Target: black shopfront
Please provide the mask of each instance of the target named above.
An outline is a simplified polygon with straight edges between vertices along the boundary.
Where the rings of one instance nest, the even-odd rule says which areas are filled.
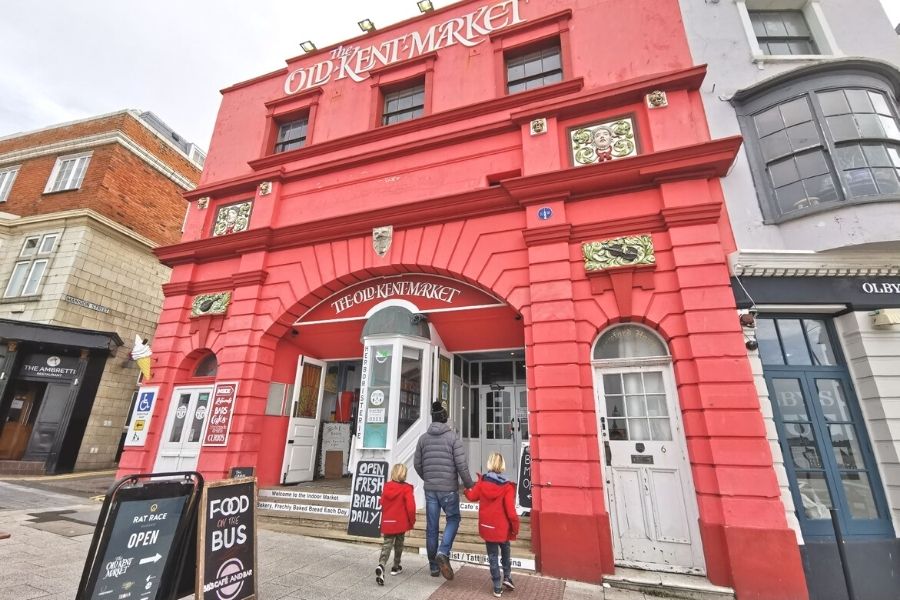
[[[17,473],[50,474],[72,471],[75,463],[107,359],[124,343],[117,334],[0,319],[0,471]]]
[[[895,600],[900,584],[900,541],[897,537],[871,439],[845,353],[847,340],[841,340],[834,322],[849,312],[865,313],[865,319],[875,319],[876,312],[900,309],[900,277],[742,277],[731,280],[739,308],[756,312],[755,327],[745,330],[749,342],[757,344],[795,510],[804,542],[800,548],[811,598],[827,600],[842,600],[847,597],[830,513],[834,510],[845,540],[853,587],[858,598]],[[900,356],[900,347],[892,355]]]

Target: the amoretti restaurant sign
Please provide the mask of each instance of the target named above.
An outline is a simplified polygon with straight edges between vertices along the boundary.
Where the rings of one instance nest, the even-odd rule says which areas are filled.
[[[283,85],[285,94],[290,95],[328,83],[331,79],[340,80],[348,77],[355,82],[361,82],[369,77],[368,72],[376,68],[415,58],[428,53],[457,44],[469,47],[479,45],[493,32],[526,21],[519,14],[519,0],[504,0],[495,4],[482,6],[468,14],[450,19],[442,23],[433,25],[424,33],[414,31],[379,44],[366,47],[356,46],[341,46],[331,51],[330,58],[309,67],[302,67],[290,72]]]
[[[490,295],[464,282],[444,277],[421,274],[409,274],[400,276],[385,277],[364,281],[340,291],[324,300],[302,317],[298,323],[308,323],[342,319],[362,318],[374,306],[384,301],[397,299],[409,301],[422,312],[502,305],[502,302]]]

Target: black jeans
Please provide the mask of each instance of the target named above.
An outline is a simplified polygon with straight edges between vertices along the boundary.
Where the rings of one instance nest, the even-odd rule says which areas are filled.
[[[394,551],[394,560],[393,564],[395,567],[400,566],[405,540],[405,534],[398,534],[396,535],[385,535],[382,546],[379,563],[385,567],[390,555],[392,547]]]
[[[488,556],[491,576],[495,590],[501,588],[503,579],[511,579],[510,541],[500,543],[492,542],[485,542]],[[502,566],[502,579],[501,576],[501,564]]]

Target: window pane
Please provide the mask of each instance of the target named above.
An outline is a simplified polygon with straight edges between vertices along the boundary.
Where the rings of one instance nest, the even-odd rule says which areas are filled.
[[[420,349],[404,347],[401,365],[400,398],[398,413],[398,437],[402,435],[421,417],[422,351]]]
[[[817,54],[814,45],[808,40],[796,40],[788,42],[789,53],[792,55],[802,55]]]
[[[828,117],[826,119],[828,127],[833,137],[837,141],[855,139],[859,137],[857,132],[856,125],[852,116],[848,115]]]
[[[896,194],[900,193],[900,181],[898,181],[898,171],[891,168],[877,168],[872,170],[878,190],[880,194]]]
[[[823,174],[829,173],[829,169],[824,157],[824,154],[820,151],[816,151],[796,156],[796,162],[799,172],[800,177],[807,178]]]
[[[810,423],[786,423],[784,426],[786,443],[793,463],[797,469],[823,469],[822,462],[816,442],[814,432]]]
[[[607,417],[613,418],[614,417],[624,417],[625,415],[623,395],[606,395],[606,410]]]
[[[872,91],[868,91],[869,100],[872,102],[875,112],[880,114],[889,116],[892,114],[888,104],[883,94]]]
[[[805,189],[802,183],[798,182],[776,190],[776,197],[779,208],[782,214],[790,213],[804,208],[808,208],[810,204],[807,198]]]
[[[776,107],[754,116],[754,121],[760,137],[764,137],[784,128],[784,124],[780,113],[778,107]]]
[[[508,81],[513,81],[521,79],[525,77],[524,65],[522,62],[518,61],[514,64],[511,63],[508,67],[508,71],[507,76]]]
[[[786,422],[795,421],[809,421],[809,417],[804,400],[803,393],[798,379],[792,378],[772,378],[772,385],[776,402],[781,414],[782,421]]]
[[[51,252],[53,248],[58,236],[54,235],[48,235],[43,238],[38,253],[45,254]]]
[[[785,155],[791,153],[792,149],[786,132],[780,131],[760,140],[764,158],[768,161]]]
[[[800,11],[783,11],[781,15],[787,34],[791,36],[809,36],[809,31],[804,16]]]
[[[805,516],[809,519],[830,519],[830,510],[832,504],[824,473],[819,471],[796,473],[797,485]]]
[[[885,137],[892,139],[900,139],[900,127],[898,127],[897,121],[892,117],[880,115],[879,119],[885,133]]]
[[[769,42],[768,47],[770,55],[790,55],[790,45],[786,42]]]
[[[609,436],[611,440],[625,440],[629,439],[625,419],[609,419],[608,422]]]
[[[850,113],[850,108],[843,91],[838,90],[829,92],[819,93],[818,98],[821,104],[823,112],[827,116],[840,115]]]
[[[842,484],[853,519],[878,519],[878,512],[874,500],[869,479],[867,474],[863,472],[842,472],[841,475]]]
[[[26,262],[21,263],[17,263],[12,273],[5,292],[5,297],[11,297],[20,295],[27,275],[30,268],[30,263]]]
[[[32,237],[30,238],[26,238],[20,255],[23,257],[33,256],[36,252],[39,244],[40,238],[38,237]]]
[[[853,145],[843,146],[836,148],[834,155],[837,166],[842,170],[865,167],[867,163],[861,147],[855,144]]]
[[[655,417],[659,417],[668,416],[666,397],[664,394],[650,394],[646,396],[647,404],[647,410],[648,416]]]
[[[657,371],[644,373],[643,377],[645,392],[649,394],[656,393],[664,393],[665,391],[663,382],[662,373]]]
[[[209,397],[209,393],[200,393],[194,410],[194,414],[190,424],[189,431],[188,442],[199,442],[202,434],[203,428],[207,414]]]
[[[28,278],[22,291],[22,295],[32,295],[36,293],[47,265],[47,260],[39,260],[34,262],[30,271]]]
[[[886,146],[878,145],[867,144],[862,146],[863,151],[868,165],[873,167],[884,166],[893,166],[887,152]]]
[[[629,432],[629,439],[637,441],[646,440],[651,440],[650,428],[648,420],[645,418],[640,418],[634,419],[628,418]]]
[[[766,34],[765,24],[762,15],[756,12],[750,12],[750,17],[754,32],[757,37],[764,37]]]
[[[865,90],[849,89],[845,91],[852,112],[857,113],[871,113],[875,111],[867,93]]]
[[[641,417],[646,416],[646,407],[644,397],[643,395],[626,395],[627,415],[629,417]]]
[[[787,29],[785,25],[781,14],[772,12],[764,13],[763,20],[767,36],[774,37],[784,37],[788,35]]]
[[[623,394],[622,390],[621,375],[617,374],[613,374],[609,375],[603,375],[603,386],[606,394]]]
[[[179,398],[178,404],[175,410],[172,429],[170,435],[169,442],[177,443],[181,441],[185,421],[187,417],[188,406],[190,402],[190,394],[181,394]]]
[[[812,364],[805,340],[805,336],[799,319],[778,319],[778,325],[788,365],[810,365]]]
[[[864,470],[865,466],[855,431],[854,425],[848,424],[839,424],[837,425],[829,425],[829,429],[832,447],[837,465],[839,469]]]
[[[804,185],[809,202],[808,205],[813,206],[819,204],[836,201],[838,200],[837,195],[831,175],[824,175],[810,178],[804,181]]]
[[[322,374],[322,370],[320,366],[309,363],[303,365],[298,400],[294,408],[293,416],[297,418],[315,418],[318,411],[318,402],[320,385]]]
[[[639,394],[643,393],[643,385],[640,373],[628,373],[623,375],[624,383],[624,389],[626,394]]]
[[[812,119],[808,103],[805,96],[805,97],[780,105],[780,109],[785,125],[789,127],[800,123],[804,123]]]
[[[769,164],[769,170],[773,183],[776,188],[782,187],[791,183],[798,181],[800,177],[793,158],[788,159],[775,163]]]
[[[858,197],[870,195],[876,195],[877,191],[872,174],[868,169],[859,169],[855,170],[845,171],[845,177],[851,196]]]
[[[761,360],[764,365],[784,365],[784,360],[782,354],[775,327],[774,320],[770,319],[759,319],[757,322],[757,341],[759,345],[759,353]]]
[[[513,365],[512,361],[501,361],[497,362],[486,362],[482,363],[482,384],[487,385],[494,383],[512,384],[513,380],[513,375],[512,373]]]
[[[655,419],[650,419],[651,436],[654,441],[668,441],[672,440],[671,426],[668,418],[659,418]]]
[[[824,321],[813,319],[804,319],[803,323],[808,341],[813,353],[814,364],[821,366],[833,366],[837,364],[828,331]]]
[[[881,117],[873,114],[863,114],[861,115],[856,115],[855,118],[861,137],[867,137],[878,138],[885,137],[884,131],[881,125]]]
[[[840,379],[816,378],[816,385],[818,397],[818,401],[821,407],[823,415],[828,422],[850,422],[852,419]]]
[[[819,144],[820,142],[818,131],[813,123],[809,122],[791,127],[786,130],[793,149],[798,150]]]
[[[545,54],[542,60],[544,72],[553,71],[561,68],[560,57],[558,49],[554,49],[554,50],[550,52]]]

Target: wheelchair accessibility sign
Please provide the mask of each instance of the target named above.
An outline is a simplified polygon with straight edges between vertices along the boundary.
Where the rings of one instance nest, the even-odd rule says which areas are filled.
[[[150,422],[157,399],[159,391],[159,386],[152,387],[141,387],[138,392],[131,417],[129,423],[129,428],[126,437],[125,446],[144,446],[149,428]]]

